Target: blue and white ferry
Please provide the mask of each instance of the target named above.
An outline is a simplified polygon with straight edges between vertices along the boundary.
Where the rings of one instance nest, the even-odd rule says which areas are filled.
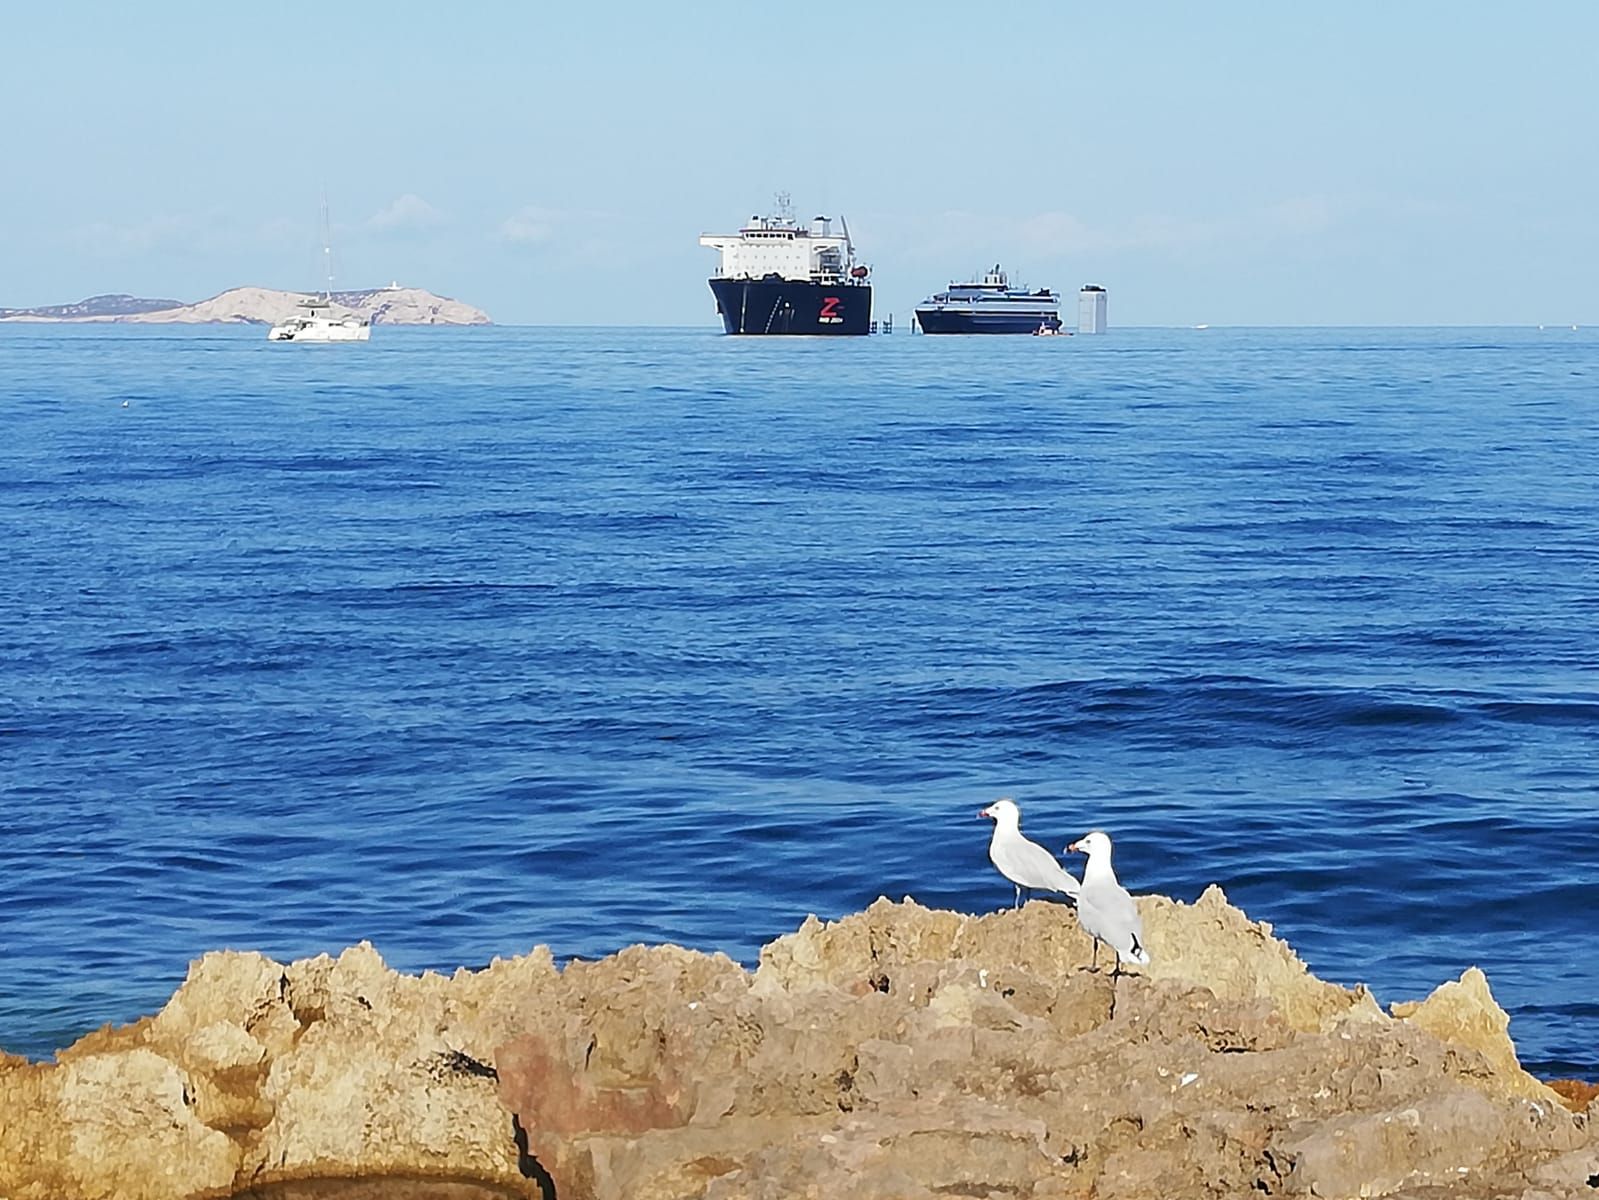
[[[1061,329],[1058,294],[1048,289],[1029,290],[1010,287],[1006,274],[997,263],[979,282],[951,283],[948,290],[931,296],[915,309],[916,320],[924,333],[1017,334],[1055,333]]]

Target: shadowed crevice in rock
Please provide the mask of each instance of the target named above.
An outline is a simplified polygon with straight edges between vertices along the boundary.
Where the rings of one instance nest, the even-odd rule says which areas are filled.
[[[518,1117],[512,1114],[513,1139],[518,1153],[518,1169],[524,1177],[534,1182],[539,1189],[541,1200],[558,1200],[555,1182],[543,1165],[530,1153],[527,1132]]]
[[[455,1073],[469,1075],[490,1080],[498,1080],[498,1072],[494,1067],[458,1050],[448,1050],[435,1055],[431,1061],[433,1070],[440,1074]]]

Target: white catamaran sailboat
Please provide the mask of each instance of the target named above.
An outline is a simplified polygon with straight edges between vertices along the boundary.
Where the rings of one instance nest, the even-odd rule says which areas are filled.
[[[324,196],[322,207],[323,255],[327,285],[320,296],[313,295],[301,300],[296,314],[269,328],[268,341],[320,342],[369,341],[371,330],[370,318],[351,313],[335,316],[332,299],[333,277],[327,204]]]

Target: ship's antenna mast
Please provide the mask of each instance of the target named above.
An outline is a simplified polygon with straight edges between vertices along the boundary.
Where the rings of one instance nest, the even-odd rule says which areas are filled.
[[[781,191],[776,193],[774,198],[777,217],[783,222],[792,224],[794,219],[790,193],[786,191]]]

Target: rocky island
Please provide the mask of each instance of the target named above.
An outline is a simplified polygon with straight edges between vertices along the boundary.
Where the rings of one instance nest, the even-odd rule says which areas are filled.
[[[92,297],[74,304],[20,309],[0,309],[0,322],[69,323],[277,324],[292,316],[307,294],[254,287],[238,287],[190,305],[176,300],[147,299],[118,294]],[[491,325],[490,316],[475,307],[417,288],[403,287],[394,282],[389,287],[331,292],[332,312],[335,318],[351,314],[370,318],[372,322],[393,325]]]
[[[10,1200],[192,1200],[199,1197],[537,1197],[579,1200],[1004,1197],[1196,1200],[1256,1196],[1546,1200],[1599,1194],[1599,1107],[1580,1085],[1558,1093],[1520,1068],[1502,1011],[1475,967],[1423,1000],[1382,1009],[1364,988],[1347,989],[1316,979],[1286,945],[1211,888],[1192,905],[1150,895],[1139,899],[1152,964],[1127,974],[1088,970],[1090,944],[1069,909],[1044,902],[980,917],[884,900],[831,924],[813,918],[765,947],[755,968],[667,944],[559,966],[546,948],[449,976],[396,974],[369,944],[285,965],[255,953],[209,952],[157,1015],[90,1034],[46,1064],[0,1055],[0,1195]]]

